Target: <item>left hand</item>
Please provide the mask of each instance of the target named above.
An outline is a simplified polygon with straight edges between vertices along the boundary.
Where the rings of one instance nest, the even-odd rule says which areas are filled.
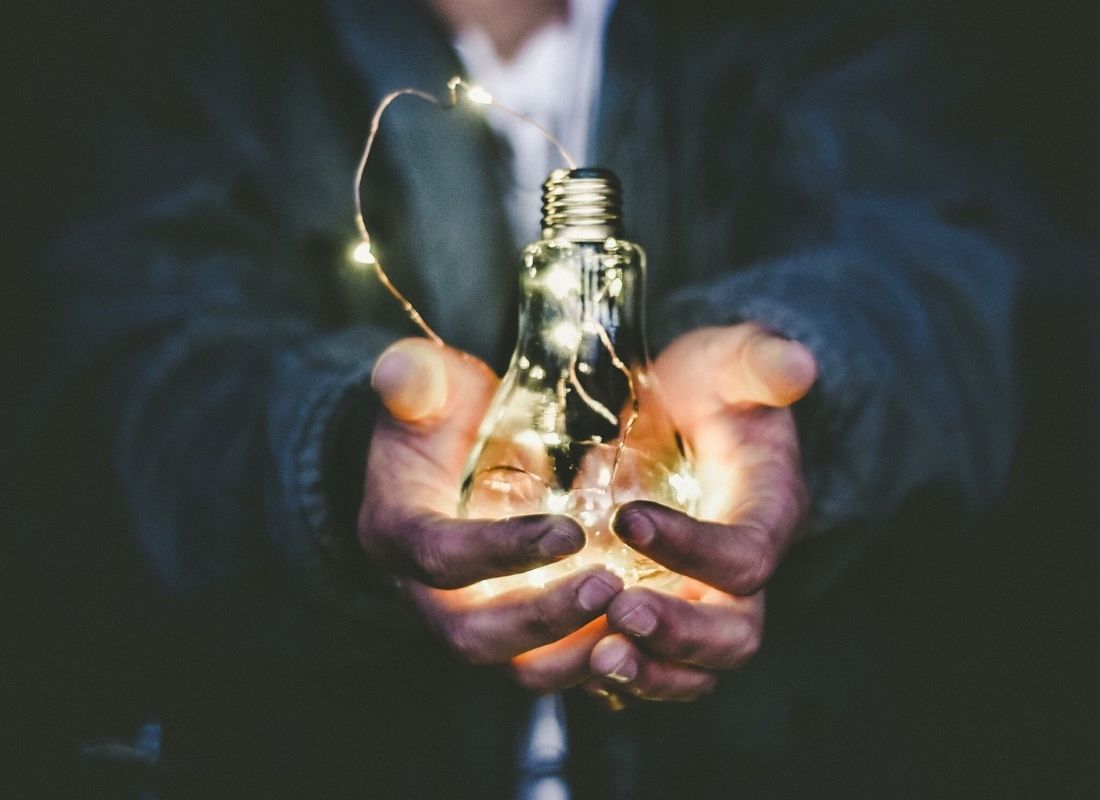
[[[468,663],[499,666],[521,685],[537,691],[558,691],[590,677],[589,656],[595,644],[608,633],[603,611],[622,586],[620,578],[598,566],[571,574],[540,588],[525,587],[487,598],[473,583],[559,561],[580,549],[585,537],[577,522],[566,516],[535,514],[495,520],[455,518],[461,472],[498,381],[487,366],[471,356],[421,339],[407,339],[393,345],[377,361],[371,382],[382,404],[371,439],[358,525],[359,542],[368,558],[400,587],[428,627],[446,647]]]
[[[701,520],[650,502],[631,502],[619,508],[614,524],[616,533],[632,547],[684,576],[675,595],[640,587],[626,589],[611,602],[606,615],[612,632],[593,649],[589,663],[598,678],[585,683],[585,690],[620,708],[624,696],[658,700],[692,700],[714,689],[718,671],[738,668],[760,648],[764,618],[764,586],[799,533],[807,513],[809,498],[801,470],[799,448],[790,405],[806,394],[816,378],[818,366],[804,346],[778,337],[751,322],[728,327],[698,329],[675,340],[659,357],[654,368],[670,412],[690,446],[702,492]]]

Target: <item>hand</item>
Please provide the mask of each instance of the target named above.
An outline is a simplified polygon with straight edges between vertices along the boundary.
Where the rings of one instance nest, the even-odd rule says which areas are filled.
[[[358,518],[358,536],[366,555],[394,577],[438,637],[464,660],[474,664],[506,666],[521,684],[538,691],[555,691],[588,678],[590,650],[608,632],[602,615],[611,599],[622,590],[622,580],[600,567],[572,574],[541,589],[522,589],[487,598],[472,584],[484,579],[515,573],[564,558],[583,547],[584,531],[569,516],[533,515],[494,520],[455,519],[462,470],[498,380],[483,363],[467,355],[417,338],[393,344],[378,360],[371,381],[384,406],[375,427],[368,456],[363,503]]]
[[[606,614],[613,633],[599,642],[592,654],[591,667],[604,679],[587,682],[585,689],[621,707],[623,694],[647,699],[692,700],[714,688],[717,671],[741,667],[760,647],[764,617],[764,586],[799,532],[808,508],[808,494],[801,472],[798,441],[789,405],[803,396],[816,379],[817,367],[812,355],[801,345],[781,339],[750,323],[730,327],[700,329],[678,338],[661,355],[654,366],[665,401],[693,453],[703,497],[700,520],[654,503],[634,502],[620,507],[614,522],[615,531],[627,544],[686,577],[675,595],[633,586],[614,598]]]

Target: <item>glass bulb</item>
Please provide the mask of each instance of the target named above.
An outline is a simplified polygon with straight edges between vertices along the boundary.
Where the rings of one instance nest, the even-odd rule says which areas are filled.
[[[589,169],[553,172],[544,189],[543,239],[525,248],[521,273],[519,336],[511,362],[481,426],[464,475],[460,511],[464,516],[496,518],[531,513],[565,513],[579,521],[588,536],[584,550],[567,560],[519,574],[482,582],[488,594],[520,586],[538,586],[590,564],[603,564],[621,576],[626,584],[671,585],[678,577],[630,548],[611,532],[610,522],[617,505],[642,498],[694,513],[700,493],[680,438],[661,402],[649,370],[644,328],[644,252],[636,245],[621,238],[618,181],[609,171]]]

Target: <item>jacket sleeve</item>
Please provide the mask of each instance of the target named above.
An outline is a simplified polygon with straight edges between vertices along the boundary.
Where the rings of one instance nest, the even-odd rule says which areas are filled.
[[[73,435],[100,437],[109,449],[110,476],[100,476],[122,496],[136,542],[160,587],[175,598],[185,617],[231,647],[289,650],[313,659],[367,652],[386,637],[363,637],[363,624],[383,629],[404,625],[382,578],[371,573],[354,540],[354,518],[373,409],[368,377],[375,355],[402,332],[386,320],[347,322],[335,283],[346,248],[354,238],[350,184],[354,144],[336,138],[342,127],[306,67],[287,64],[285,75],[268,75],[264,87],[279,87],[282,97],[265,99],[247,65],[247,51],[228,44],[201,50],[202,61],[170,65],[144,81],[152,90],[104,101],[114,105],[93,164],[97,177],[80,221],[65,227],[43,257],[56,312],[51,393],[72,404]]]
[[[1015,436],[1017,395],[1011,326],[1018,261],[1010,232],[1012,182],[993,166],[990,150],[965,150],[943,120],[958,99],[955,84],[929,64],[927,43],[911,30],[867,35],[877,22],[866,18],[846,27],[814,19],[806,27],[784,27],[775,39],[739,38],[741,60],[731,70],[754,75],[745,85],[743,119],[705,153],[699,185],[722,188],[727,199],[694,209],[686,228],[710,246],[696,261],[728,260],[668,299],[659,313],[662,341],[698,326],[754,320],[809,347],[820,364],[819,383],[795,410],[812,501],[809,537],[792,555],[802,592],[814,593],[831,584],[902,510],[931,497],[948,497],[959,521],[990,503],[1005,481]],[[714,219],[732,234],[715,242]]]

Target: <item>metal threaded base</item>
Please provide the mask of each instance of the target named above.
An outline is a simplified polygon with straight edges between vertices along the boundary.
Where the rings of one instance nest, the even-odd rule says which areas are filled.
[[[622,198],[620,181],[613,172],[601,168],[588,167],[570,170],[560,169],[552,172],[543,186],[542,239],[562,238],[574,241],[596,241],[622,235]]]

